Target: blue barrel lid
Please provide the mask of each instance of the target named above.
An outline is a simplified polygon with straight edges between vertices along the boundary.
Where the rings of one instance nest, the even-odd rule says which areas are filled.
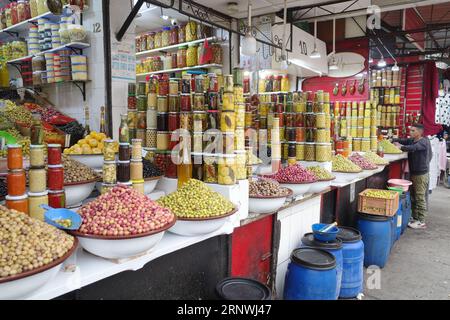
[[[271,300],[272,296],[271,291],[267,286],[257,281],[252,279],[242,278],[226,278],[216,285],[216,291],[221,299],[230,300]]]
[[[301,241],[305,246],[315,248],[323,249],[327,250],[328,249],[333,250],[337,250],[342,248],[342,242],[339,238],[333,241],[324,242],[316,240],[313,233],[308,233],[306,234],[305,234]]]
[[[339,231],[337,235],[337,238],[341,240],[344,243],[348,243],[357,242],[363,239],[362,238],[360,231],[350,227],[339,227]]]
[[[362,219],[372,221],[387,221],[392,219],[392,217],[390,216],[388,216],[374,215],[362,213],[358,213],[358,214],[361,220]]]
[[[292,262],[296,264],[310,269],[319,270],[330,270],[336,268],[336,260],[334,256],[330,253],[324,250],[314,248],[304,247],[303,248],[299,248],[293,251],[291,258]]]

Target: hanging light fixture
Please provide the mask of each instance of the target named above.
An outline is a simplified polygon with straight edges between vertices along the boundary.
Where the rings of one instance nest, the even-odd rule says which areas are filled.
[[[377,66],[381,68],[383,68],[387,66],[387,64],[385,60],[383,55],[382,55],[380,60],[378,61]]]
[[[310,55],[310,58],[315,59],[319,59],[321,58],[321,54],[320,53],[317,49],[317,18],[314,22],[314,48]],[[316,7],[314,10],[314,16],[316,16]]]
[[[163,9],[161,6],[161,13],[160,18],[164,20],[169,20],[169,16],[163,13]]]
[[[256,55],[257,45],[256,40],[252,33],[252,29],[251,20],[252,20],[251,11],[252,7],[251,0],[249,0],[248,5],[248,26],[246,34],[244,38],[243,38],[241,50],[242,54],[246,56],[254,56]]]
[[[337,20],[333,19],[333,47],[332,58],[329,64],[329,70],[338,70],[339,68],[339,66],[335,55],[336,51],[336,21]]]
[[[284,0],[284,4],[283,21],[283,30],[282,45],[281,58],[280,56],[281,62],[281,69],[283,70],[287,70],[289,66],[288,63],[286,46],[286,42],[287,24],[287,0]]]
[[[392,71],[397,72],[400,70],[399,65],[398,67],[397,60],[392,68]]]

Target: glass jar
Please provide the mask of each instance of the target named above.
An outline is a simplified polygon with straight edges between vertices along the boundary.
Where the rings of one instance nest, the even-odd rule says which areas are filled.
[[[28,16],[27,18],[26,6],[26,2],[23,0],[19,0],[17,3],[17,16],[18,22],[22,22],[28,19],[30,18]]]
[[[221,185],[232,185],[236,184],[236,155],[230,155],[232,154],[228,155],[220,155],[218,158],[218,183]]]
[[[110,184],[102,183],[101,192],[102,195],[105,194],[109,193],[115,186],[116,188],[116,184]]]
[[[130,154],[131,156],[130,149],[130,144],[128,143],[120,143],[119,146],[119,161],[129,161],[130,159]]]
[[[235,149],[238,150],[244,150],[245,148],[245,129],[236,129],[235,134]]]
[[[59,190],[55,191],[49,190],[48,193],[48,205],[53,208],[65,208],[66,204],[65,198],[66,199],[64,190]]]
[[[320,143],[328,143],[330,140],[330,130],[326,129],[316,129],[315,134],[315,142]]]
[[[155,129],[147,129],[146,132],[146,147],[149,148],[156,148],[157,144],[157,130]]]
[[[219,117],[220,113],[217,111],[212,110],[207,112],[207,130],[212,129],[219,129],[219,125],[220,125],[219,121]]]
[[[146,111],[148,102],[147,101],[147,96],[145,95],[141,95],[136,98],[136,106],[138,111]]]
[[[29,1],[30,7],[30,11],[32,19],[33,18],[39,15],[38,10],[38,0],[31,0]]]
[[[18,23],[18,17],[17,4],[16,2],[12,2],[10,5],[11,13],[11,24],[14,25]]]
[[[13,170],[22,169],[23,167],[23,155],[22,146],[18,145],[14,144],[16,145],[8,145],[7,165],[9,170]]]
[[[121,123],[119,129],[119,142],[124,143],[129,143],[130,139],[130,134],[128,124],[128,115],[126,114],[121,114]]]
[[[45,145],[30,145],[30,163],[31,167],[42,167],[45,165],[44,146]]]
[[[197,22],[191,20],[191,21],[188,22],[185,27],[185,34],[186,42],[197,40]]]
[[[188,130],[192,130],[193,126],[193,117],[192,113],[188,112],[181,112],[180,115],[180,128]]]
[[[290,84],[288,75],[283,75],[281,81],[281,91],[286,92],[290,91]]]
[[[131,181],[130,180],[130,161],[120,161],[119,159],[117,167],[117,181],[122,183]]]
[[[146,46],[147,44],[146,50],[151,50],[155,49],[155,32],[151,32],[146,35]]]
[[[33,168],[29,170],[29,191],[33,193],[37,193],[44,192],[47,188],[46,181],[46,171],[44,167],[40,168]]]
[[[29,206],[29,214],[31,217],[41,221],[45,221],[44,220],[45,209],[41,208],[41,205],[48,205],[48,194],[47,190],[42,192],[33,193],[35,192],[29,192],[28,196]]]
[[[62,165],[48,165],[48,171],[47,176],[48,182],[47,182],[49,190],[62,190],[64,187],[64,169]]]
[[[171,35],[170,27],[163,27],[163,30],[161,36],[161,47],[166,47],[170,45],[170,33]]]
[[[315,154],[316,159],[314,159],[318,162],[326,162],[331,161],[332,153],[332,148],[331,143],[317,143],[315,147],[316,149],[316,156]]]
[[[223,132],[234,132],[236,128],[236,113],[231,111],[223,111],[220,116],[220,130]]]
[[[186,54],[186,66],[189,67],[197,66],[198,65],[197,46],[196,44],[190,44],[188,48]]]
[[[183,162],[177,166],[178,187],[179,188],[181,187],[192,178],[193,170],[193,168],[192,163],[185,163]]]
[[[315,143],[311,143],[307,142],[306,144],[305,142],[305,150],[304,155],[305,153],[304,160],[307,161],[315,161],[316,154],[315,147]]]
[[[8,195],[5,197],[6,203],[6,207],[11,210],[14,210],[25,213],[25,214],[29,214],[29,208],[28,197],[27,195],[15,196]]]
[[[243,151],[237,151],[235,152],[236,156],[236,179],[239,180],[243,180],[247,179],[247,170],[246,166],[247,160],[247,155],[245,150],[241,150]]]
[[[140,139],[133,139],[132,142],[132,150],[131,154],[132,156],[132,160],[142,160],[142,140]]]
[[[184,25],[180,25],[180,27],[178,29],[178,43],[181,44],[185,42],[186,42],[186,26]]]
[[[304,113],[304,127],[311,128],[315,127],[315,114],[313,113]]]
[[[117,173],[116,162],[114,161],[104,161],[103,168],[103,182],[107,184],[116,184],[117,182]]]
[[[204,154],[203,163],[204,161],[203,168],[203,181],[206,183],[218,183],[218,155],[209,153],[205,153],[207,154]]]
[[[211,63],[213,64],[217,64],[221,65],[223,62],[223,50],[221,45],[219,44],[213,44],[211,50],[212,48],[212,58]]]
[[[178,38],[178,26],[174,26],[170,31],[170,42],[169,40],[170,45],[175,45],[179,43]]]
[[[160,150],[168,150],[169,148],[169,136],[170,136],[169,132],[165,131],[158,131],[157,134],[157,149]]]
[[[157,130],[160,131],[168,131],[168,120],[169,114],[167,113],[157,113]]]
[[[168,131],[174,131],[178,129],[179,127],[180,120],[179,113],[177,112],[169,112],[168,119]]]
[[[147,112],[145,111],[139,111],[137,114],[137,129],[146,129],[147,127]]]
[[[361,150],[359,151],[364,152],[369,152],[371,149],[371,142],[370,138],[364,138],[362,139],[361,140]]]
[[[164,57],[163,62],[163,68],[164,70],[168,70],[173,68],[172,64],[172,60],[171,53],[167,53]]]
[[[162,31],[158,31],[160,32],[156,32],[154,36],[154,47],[157,48],[161,48],[162,46]]]
[[[168,97],[166,96],[158,96],[157,101],[157,111],[160,112],[168,112]]]
[[[205,95],[202,93],[196,93],[194,96],[194,103],[192,109],[194,111],[206,111],[205,99]]]
[[[142,178],[141,180],[133,180],[132,183],[132,188],[141,194],[144,194],[145,190],[144,186],[145,182]]]
[[[23,170],[10,170],[7,175],[7,186],[8,194],[11,196],[21,196],[25,194],[26,188],[26,178],[25,171]]]
[[[316,113],[315,116],[315,127],[318,128],[326,128],[326,114],[324,113]]]
[[[303,142],[301,142],[296,144],[296,160],[299,161],[304,161],[305,159],[305,143]]]
[[[185,68],[187,65],[187,59],[186,55],[187,53],[187,47],[183,46],[184,47],[179,47],[177,53],[177,67],[180,68]]]
[[[105,162],[106,161],[114,161],[115,159],[115,150],[116,146],[114,140],[108,139],[109,140],[104,140],[104,148],[103,153]]]
[[[167,96],[169,93],[169,78],[167,77],[162,77],[158,82],[159,86],[158,87],[158,94],[161,96]]]

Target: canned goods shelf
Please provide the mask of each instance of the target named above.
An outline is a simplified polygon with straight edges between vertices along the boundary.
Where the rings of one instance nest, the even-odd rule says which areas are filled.
[[[145,73],[141,73],[136,75],[136,77],[144,77],[148,75],[160,74],[165,73],[173,73],[177,72],[193,70],[198,69],[217,68],[222,68],[223,66],[224,65],[216,64],[207,64],[203,65],[195,66],[191,67],[179,68],[162,70]]]
[[[146,56],[150,56],[150,55],[162,52],[172,52],[177,51],[179,47],[187,46],[191,44],[201,43],[205,41],[205,40],[210,41],[217,41],[221,42],[222,40],[214,36],[215,37],[210,37],[202,39],[200,39],[188,42],[181,43],[164,47],[157,48],[140,52],[136,53],[137,58]]]

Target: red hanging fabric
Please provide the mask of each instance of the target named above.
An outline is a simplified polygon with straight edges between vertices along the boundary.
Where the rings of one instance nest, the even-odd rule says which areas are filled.
[[[437,134],[442,130],[442,126],[435,123],[436,101],[438,97],[439,85],[439,73],[434,61],[426,61],[425,63],[423,76],[424,86],[423,96],[422,117],[423,124],[425,129],[424,132],[425,135],[433,135]]]
[[[199,64],[201,65],[210,63],[213,57],[212,49],[209,45],[209,43],[207,39],[205,39],[201,54],[200,55],[200,59]]]

